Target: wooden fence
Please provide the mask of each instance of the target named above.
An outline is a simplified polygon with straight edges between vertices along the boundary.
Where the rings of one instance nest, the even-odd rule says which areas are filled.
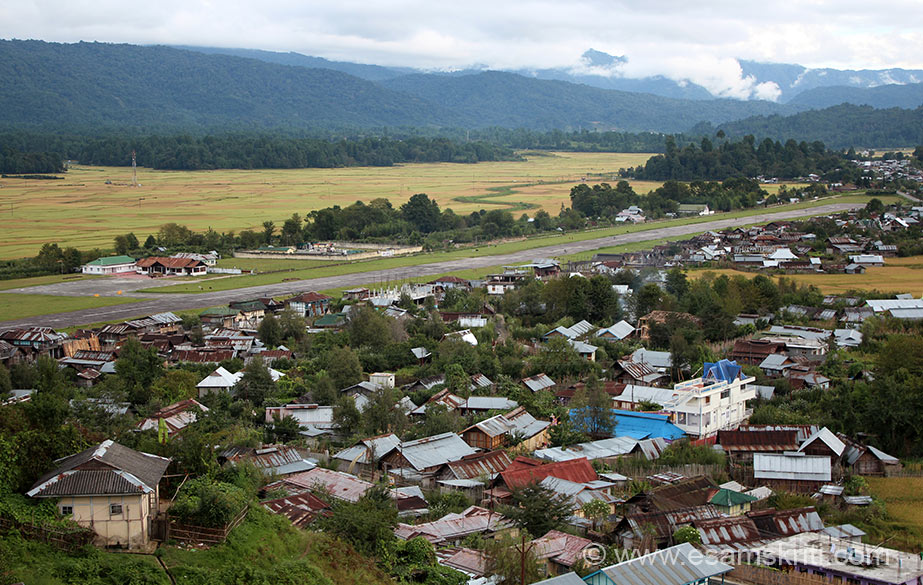
[[[713,476],[723,474],[726,470],[724,465],[718,464],[689,464],[667,465],[651,464],[646,460],[628,457],[607,459],[614,471],[636,479],[642,479],[648,476],[666,473],[676,473],[688,477],[703,475]]]
[[[17,522],[5,517],[0,517],[0,532],[18,531],[25,538],[44,542],[68,550],[76,549],[92,543],[96,536],[95,532],[89,528],[75,527],[70,529],[30,523]]]
[[[794,571],[783,571],[764,568],[751,565],[737,565],[733,570],[725,576],[731,581],[748,583],[756,585],[830,585],[831,581],[822,576]]]
[[[172,520],[167,522],[164,539],[197,544],[214,545],[222,543],[226,540],[231,531],[243,522],[250,508],[246,505],[236,517],[223,527],[215,528],[183,524]]]

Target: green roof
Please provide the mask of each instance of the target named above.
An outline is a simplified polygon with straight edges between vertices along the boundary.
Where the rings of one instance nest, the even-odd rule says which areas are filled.
[[[126,255],[122,255],[118,256],[102,257],[87,263],[87,265],[109,266],[121,264],[127,264],[134,263],[135,259]]]
[[[336,326],[341,324],[345,322],[346,317],[344,313],[331,313],[324,316],[314,321],[314,326],[318,326],[322,327],[329,326]]]
[[[729,508],[756,501],[758,498],[745,494],[724,488],[722,488],[711,498],[710,503],[714,505]]]

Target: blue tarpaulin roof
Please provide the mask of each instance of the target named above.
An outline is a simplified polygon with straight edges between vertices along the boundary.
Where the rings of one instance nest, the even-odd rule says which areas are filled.
[[[629,437],[639,440],[650,438],[661,438],[672,441],[684,437],[685,433],[678,427],[669,421],[667,415],[644,413],[623,410],[613,409],[617,422],[614,435],[621,437]],[[570,411],[571,420],[579,420],[581,415],[576,409]]]
[[[741,366],[737,365],[736,361],[732,361],[723,359],[716,363],[705,362],[704,367],[703,378],[707,378],[710,376],[719,381],[725,381],[729,383],[738,378],[741,372]]]

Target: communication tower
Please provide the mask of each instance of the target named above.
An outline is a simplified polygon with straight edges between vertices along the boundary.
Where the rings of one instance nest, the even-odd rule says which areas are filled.
[[[131,187],[138,187],[137,175],[136,158],[136,153],[134,150],[131,152],[132,168],[132,178]]]

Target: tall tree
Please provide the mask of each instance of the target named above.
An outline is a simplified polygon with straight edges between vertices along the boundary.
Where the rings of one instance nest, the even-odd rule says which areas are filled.
[[[151,386],[154,380],[162,375],[164,368],[161,358],[158,356],[155,348],[144,348],[136,337],[129,337],[122,345],[119,351],[119,357],[116,361],[115,366],[116,373],[124,382],[129,393],[130,400],[135,404],[145,404],[149,401],[151,394]]]

